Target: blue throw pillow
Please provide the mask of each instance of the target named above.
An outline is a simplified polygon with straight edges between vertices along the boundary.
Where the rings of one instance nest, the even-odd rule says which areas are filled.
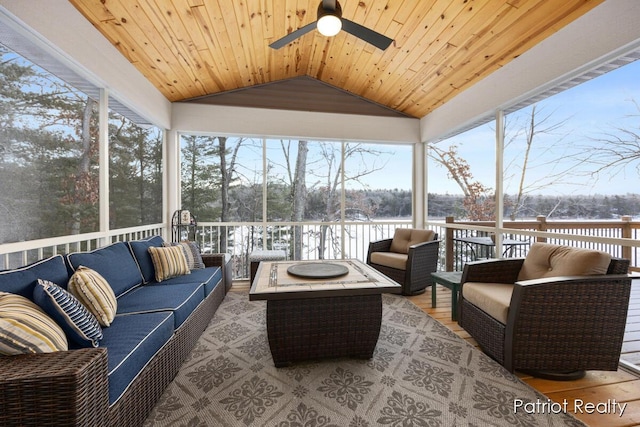
[[[34,292],[33,298],[35,303],[57,323],[64,331],[69,339],[81,346],[85,347],[89,346],[94,347],[98,347],[100,341],[103,337],[103,332],[95,316],[88,311],[75,297],[59,286],[49,281],[38,279]]]
[[[160,236],[154,236],[148,239],[132,241],[127,242],[128,246],[136,261],[144,279],[145,284],[154,281],[155,273],[153,262],[151,256],[147,250],[151,247],[163,247],[164,239]]]
[[[100,274],[110,285],[116,297],[118,297],[130,291],[144,282],[139,267],[130,251],[128,246],[123,242],[117,242],[110,245],[88,252],[81,252],[71,253],[66,256],[68,263],[73,271],[70,275],[82,265],[93,270]]]

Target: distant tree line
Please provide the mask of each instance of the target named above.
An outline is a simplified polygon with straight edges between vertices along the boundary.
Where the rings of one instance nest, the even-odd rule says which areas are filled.
[[[580,219],[597,220],[616,219],[626,215],[640,217],[640,194],[629,194],[620,195],[577,195],[569,196],[531,195],[521,200],[515,220],[531,219],[541,215],[551,219]],[[439,218],[449,216],[453,216],[460,219],[467,219],[468,215],[464,208],[464,195],[446,195],[429,193],[428,212],[429,217]],[[505,218],[509,218],[513,210],[515,195],[504,195],[505,202],[504,213]]]

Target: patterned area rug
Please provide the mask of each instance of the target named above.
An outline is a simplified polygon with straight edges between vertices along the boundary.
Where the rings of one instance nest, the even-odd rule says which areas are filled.
[[[145,426],[348,426],[352,427],[395,426],[585,426],[570,415],[541,410],[531,413],[522,408],[539,403],[548,405],[547,399],[401,296],[383,295],[383,325],[374,356],[371,360],[339,359],[308,363],[278,369],[273,366],[266,331],[266,305],[265,301],[249,302],[247,293],[228,294],[191,354],[146,421]],[[514,409],[514,402],[523,403],[519,410]]]

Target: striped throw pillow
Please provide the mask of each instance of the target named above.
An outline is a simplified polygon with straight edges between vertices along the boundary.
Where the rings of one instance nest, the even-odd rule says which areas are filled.
[[[84,266],[79,266],[70,279],[68,285],[69,292],[77,298],[97,319],[101,326],[108,327],[115,317],[117,309],[117,301],[114,292],[104,277],[94,270]]]
[[[157,282],[182,275],[190,274],[190,270],[187,264],[186,258],[181,247],[177,246],[173,246],[169,247],[149,247],[148,250],[151,256],[155,271],[155,277]]]
[[[63,330],[69,339],[81,346],[98,347],[99,341],[104,337],[100,325],[94,315],[87,310],[84,305],[68,292],[59,286],[47,280],[38,279],[37,283],[34,289],[33,296],[34,302],[48,314]]]
[[[24,297],[6,292],[0,292],[0,354],[13,355],[35,353],[45,353],[68,350],[68,345],[66,337],[62,329],[33,302]]]
[[[164,242],[163,247],[178,246],[182,248],[190,270],[197,269],[201,269],[205,268],[205,267],[200,250],[196,243],[188,241],[184,241],[180,242]]]

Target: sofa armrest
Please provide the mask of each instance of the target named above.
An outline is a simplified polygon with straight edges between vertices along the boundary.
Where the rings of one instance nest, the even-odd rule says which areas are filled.
[[[211,254],[202,254],[203,264],[204,262],[205,267],[220,267],[222,271],[223,282],[226,292],[231,288],[232,284],[233,277],[232,273],[231,256],[224,253],[215,253]]]
[[[109,411],[107,350],[103,348],[83,349],[34,355],[0,356],[0,425],[33,425],[44,426],[67,425],[107,425],[109,416]]]
[[[219,267],[224,267],[225,263],[225,258],[226,254],[222,253],[216,253],[212,254],[202,254],[201,256],[205,267],[210,267],[214,266]]]
[[[494,259],[465,263],[461,280],[462,285],[466,282],[475,282],[504,283],[511,284],[515,283],[524,262],[524,258],[509,258],[505,259]]]

